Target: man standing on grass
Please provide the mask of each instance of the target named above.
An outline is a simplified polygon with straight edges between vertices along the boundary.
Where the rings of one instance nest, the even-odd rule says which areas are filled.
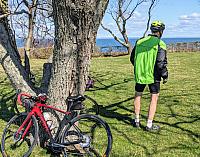
[[[134,72],[136,85],[135,86],[135,93],[134,106],[135,118],[133,124],[136,127],[140,127],[140,122],[139,118],[142,94],[146,85],[148,85],[151,95],[151,101],[149,107],[147,124],[146,129],[148,131],[157,131],[161,128],[157,125],[153,124],[152,123],[156,110],[157,103],[160,89],[160,82],[162,77],[163,79],[163,83],[166,83],[168,78],[167,62],[166,49],[166,44],[160,39],[162,35],[165,28],[165,26],[162,22],[158,21],[154,21],[151,25],[150,29],[151,29],[152,34],[138,40],[131,54],[130,60],[131,62],[134,66]]]

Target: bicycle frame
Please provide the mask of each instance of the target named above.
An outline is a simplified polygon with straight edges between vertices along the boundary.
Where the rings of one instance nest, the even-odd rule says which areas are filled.
[[[50,138],[51,142],[52,140],[54,141],[52,137],[52,135],[47,123],[43,115],[43,111],[41,109],[42,107],[51,109],[55,111],[57,111],[64,114],[66,116],[68,116],[72,113],[70,112],[61,110],[52,106],[46,105],[47,104],[42,104],[38,102],[37,103],[36,101],[34,106],[28,114],[28,115],[22,124],[19,128],[16,133],[16,135],[19,135],[22,130],[25,126],[27,124],[28,124],[25,130],[22,135],[22,138],[23,140],[25,136],[33,124],[31,118],[33,114],[36,118],[37,116],[41,122],[43,128]],[[21,93],[18,97],[18,101],[21,105],[22,104],[21,100],[21,96],[26,96],[24,97],[30,98],[30,95],[29,95],[25,93]],[[62,129],[62,128],[60,125],[58,131]],[[65,118],[66,117],[64,117],[61,123],[62,125],[62,123]]]
[[[95,115],[89,114],[76,114],[83,109],[83,103],[82,103],[85,99],[85,97],[81,95],[67,97],[66,101],[67,109],[66,111],[50,106],[46,103],[47,97],[45,94],[40,94],[37,96],[32,96],[28,94],[24,93],[20,93],[17,97],[17,102],[26,108],[26,112],[15,116],[10,120],[5,128],[2,137],[2,141],[1,148],[3,156],[8,156],[6,153],[15,154],[15,149],[25,142],[28,144],[29,148],[24,155],[25,156],[30,155],[40,136],[38,136],[39,127],[40,125],[43,129],[45,135],[42,141],[42,145],[50,150],[55,153],[62,153],[66,157],[68,153],[84,155],[109,156],[111,150],[112,142],[112,136],[111,131],[107,123],[99,117]],[[54,123],[49,123],[52,119],[46,118],[45,113],[49,114],[56,119],[59,125],[54,125]],[[62,120],[57,117],[55,111],[65,115]],[[105,138],[104,144],[98,147],[98,141]],[[8,142],[12,146],[10,147],[8,146]],[[33,135],[33,138],[28,136]],[[49,110],[44,109],[50,109],[50,113]],[[22,147],[23,150],[25,147]],[[14,128],[12,127],[14,124]]]

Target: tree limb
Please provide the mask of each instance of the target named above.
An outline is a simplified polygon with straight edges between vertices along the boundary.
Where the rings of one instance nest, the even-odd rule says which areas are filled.
[[[29,4],[27,0],[23,0],[24,3],[27,8],[29,8]]]
[[[102,24],[101,23],[102,28],[110,33],[114,38],[114,39],[124,46],[126,47],[130,46],[124,42],[114,34],[111,30],[107,28]]]
[[[10,15],[17,15],[25,13],[25,14],[29,14],[26,10],[22,9],[24,10],[13,12],[12,14],[11,12],[0,15],[0,19],[3,18],[8,17]]]
[[[129,7],[132,2],[132,0],[130,0],[123,12],[123,14],[127,11]]]
[[[9,13],[4,14],[0,15],[0,19],[7,17],[11,14]]]
[[[109,0],[99,0],[95,3],[97,3],[96,6],[95,14],[94,15],[94,19],[99,22],[95,22],[98,24],[96,24],[96,28],[94,29],[98,30],[99,25],[101,22],[101,20],[103,16],[108,5]]]
[[[148,10],[148,19],[146,29],[143,35],[143,37],[145,37],[147,32],[149,28],[151,17],[151,12],[155,3],[156,0],[152,0],[151,3],[151,4]]]
[[[137,8],[138,6],[144,2],[146,2],[146,0],[141,0],[140,2],[139,0],[129,15],[126,19],[126,20],[130,19]]]

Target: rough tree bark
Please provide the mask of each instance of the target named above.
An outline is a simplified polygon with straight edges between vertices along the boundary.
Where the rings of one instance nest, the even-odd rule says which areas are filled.
[[[55,45],[53,55],[52,78],[51,76],[49,91],[49,96],[51,99],[51,104],[65,104],[64,102],[67,97],[73,95],[82,94],[85,90],[85,83],[87,79],[89,67],[90,62],[91,54],[94,50],[95,46],[95,42],[97,31],[103,17],[106,8],[109,0],[64,0],[56,1],[58,0],[53,0],[53,7],[55,27]],[[66,109],[66,105],[59,105],[61,109]]]
[[[12,84],[15,89],[21,89],[22,91],[26,91],[33,94],[35,93],[34,90],[35,90],[32,85],[28,78],[28,75],[25,70],[21,63],[20,57],[17,49],[15,40],[9,25],[6,17],[0,19],[0,62],[1,64]],[[1,4],[0,9],[0,15],[2,15],[6,14],[6,10],[3,8],[7,8],[7,6],[5,6],[7,4],[5,0],[5,3],[3,3]],[[2,5],[2,4],[6,4],[4,5]]]
[[[0,62],[8,76],[12,84],[15,89],[20,89],[31,94],[39,93],[37,91],[47,91],[47,89],[49,84],[49,89],[48,94],[50,99],[50,104],[54,104],[57,107],[65,110],[68,107],[65,105],[65,100],[69,95],[73,95],[82,94],[85,90],[85,82],[86,82],[89,69],[91,54],[94,50],[95,46],[95,42],[97,31],[102,19],[109,0],[53,0],[53,4],[55,25],[55,48],[53,54],[53,64],[44,64],[44,73],[47,72],[48,74],[44,75],[44,79],[42,79],[41,88],[37,89],[32,85],[28,75],[24,67],[22,66],[20,58],[12,32],[9,26],[8,21],[6,17],[0,19]],[[0,16],[6,14],[2,6],[0,6]],[[50,81],[50,86],[49,83],[49,78],[51,78]],[[52,70],[48,70],[51,68],[52,66]]]
[[[55,24],[55,49],[53,55],[52,71],[51,69],[50,73],[52,73],[48,92],[51,101],[49,102],[52,104],[65,104],[65,99],[70,95],[82,94],[85,90],[85,83],[87,79],[91,55],[94,50],[95,46],[95,42],[97,31],[102,19],[109,0],[53,0],[53,8]],[[20,57],[16,47],[15,41],[13,39],[13,35],[8,23],[8,21],[6,17],[0,19],[0,61],[4,69],[11,81],[13,85],[16,89],[21,89],[26,92],[33,93],[37,92],[42,90],[34,88],[30,81],[27,73],[21,63]],[[6,14],[3,8],[6,6],[0,6],[0,15]],[[49,78],[42,82],[42,88],[44,88],[44,83],[47,88]],[[60,108],[66,109],[66,105],[60,105]]]

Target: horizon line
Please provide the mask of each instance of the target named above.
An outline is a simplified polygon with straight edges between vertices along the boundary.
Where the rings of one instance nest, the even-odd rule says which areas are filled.
[[[162,37],[162,39],[165,38],[200,38],[200,37]],[[95,39],[115,39],[112,37],[98,37]],[[130,40],[132,38],[137,39],[142,37],[129,37]],[[122,39],[121,37],[120,39]]]

